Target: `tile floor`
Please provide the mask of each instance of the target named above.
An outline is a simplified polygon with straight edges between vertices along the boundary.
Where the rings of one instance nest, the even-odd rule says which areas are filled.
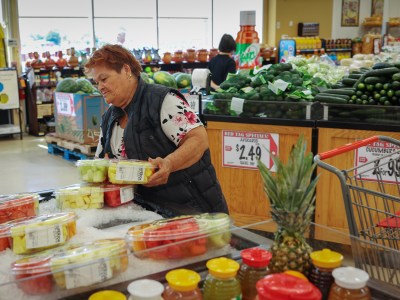
[[[57,155],[47,153],[47,145],[43,137],[37,137],[29,135],[24,135],[23,140],[19,140],[19,135],[14,135],[14,137],[0,137],[0,174],[3,174],[0,183],[0,194],[9,194],[13,193],[42,191],[73,184],[79,183],[79,177],[77,171],[73,162],[68,161]]]

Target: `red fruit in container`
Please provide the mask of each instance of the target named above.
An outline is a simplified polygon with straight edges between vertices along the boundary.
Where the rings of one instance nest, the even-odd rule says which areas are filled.
[[[53,278],[49,264],[51,256],[34,256],[24,258],[12,263],[11,268],[13,274],[16,280],[17,286],[27,294],[30,295],[41,295],[51,293],[54,285]]]
[[[36,194],[16,194],[14,195],[9,195],[4,197],[0,197],[0,224],[25,217],[36,216],[38,211],[39,203],[39,196]]]
[[[104,201],[107,206],[114,207],[122,205],[131,201],[134,199],[134,185],[124,185],[110,184],[106,184],[103,186],[104,190]]]

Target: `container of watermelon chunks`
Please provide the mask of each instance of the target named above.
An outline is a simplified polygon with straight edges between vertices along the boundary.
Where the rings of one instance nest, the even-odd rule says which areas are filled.
[[[205,253],[210,249],[221,248],[229,244],[231,239],[231,234],[230,230],[231,220],[227,214],[223,213],[205,213],[203,214],[177,217],[175,218],[158,220],[148,223],[136,225],[130,228],[127,233],[126,238],[129,248],[134,255],[140,258],[149,258],[157,260],[175,259],[179,259],[201,255]]]
[[[39,195],[34,193],[28,194],[18,194],[3,196],[0,197],[0,224],[10,221],[26,217],[35,216],[38,214],[39,202]]]

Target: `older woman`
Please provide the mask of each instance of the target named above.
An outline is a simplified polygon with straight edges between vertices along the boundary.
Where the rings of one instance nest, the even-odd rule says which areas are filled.
[[[202,123],[188,105],[184,97],[179,91],[157,84],[147,84],[140,77],[141,65],[128,50],[119,45],[106,45],[95,52],[85,66],[86,73],[91,75],[98,84],[98,88],[110,106],[102,118],[100,141],[96,153],[96,157],[148,160],[154,164],[158,169],[150,178],[148,184],[139,186],[135,200],[143,206],[159,212],[165,216],[171,216],[204,212],[229,212],[211,161],[207,133]]]

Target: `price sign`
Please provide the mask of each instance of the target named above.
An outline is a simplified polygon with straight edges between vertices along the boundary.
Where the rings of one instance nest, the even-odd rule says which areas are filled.
[[[41,226],[44,228],[26,228],[25,232],[26,244],[26,249],[32,249],[50,246],[58,244],[64,242],[64,238],[63,234],[62,225],[60,224],[56,224],[51,226]]]
[[[69,116],[75,116],[73,94],[63,93],[55,93],[55,100],[58,114]]]
[[[231,131],[223,130],[223,147],[222,151],[223,155],[223,167],[232,167],[248,169],[257,169],[257,159],[260,159],[271,171],[275,171],[275,167],[272,159],[270,155],[278,155],[279,135],[261,132]]]
[[[190,107],[193,111],[194,113],[198,114],[199,112],[199,97],[201,97],[197,94],[190,95],[190,94],[186,96],[187,101]]]
[[[378,181],[397,184],[400,180],[400,147],[391,143],[382,141],[376,142],[360,148],[355,151],[355,174],[359,176],[364,180],[373,181]]]

